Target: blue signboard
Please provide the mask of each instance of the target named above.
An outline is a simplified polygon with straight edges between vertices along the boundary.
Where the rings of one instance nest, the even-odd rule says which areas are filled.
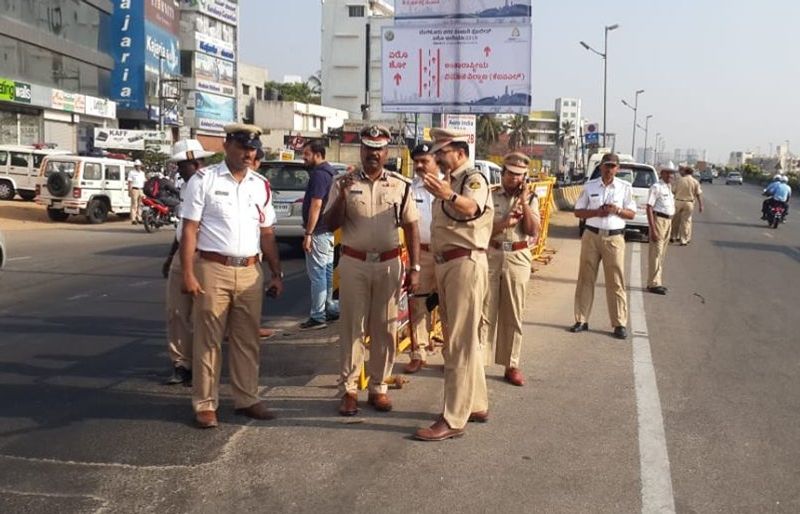
[[[115,0],[115,6],[111,21],[111,35],[112,39],[111,52],[115,62],[111,83],[112,87],[111,98],[118,103],[119,107],[125,109],[144,109],[146,100],[145,75],[144,71],[145,59],[145,42],[144,1]]]
[[[145,64],[148,70],[157,75],[159,70],[159,56],[163,57],[161,64],[161,69],[164,76],[176,76],[180,75],[180,56],[179,45],[177,37],[154,23],[145,22],[145,44],[144,48],[145,54]]]
[[[195,114],[197,118],[203,118],[209,120],[228,122],[234,121],[235,117],[235,98],[219,96],[214,94],[199,92],[195,92]]]

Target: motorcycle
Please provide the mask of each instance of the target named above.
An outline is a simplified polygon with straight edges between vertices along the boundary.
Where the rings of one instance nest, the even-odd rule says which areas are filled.
[[[154,199],[147,197],[142,198],[142,210],[141,215],[142,223],[146,232],[151,233],[157,231],[162,227],[171,224],[177,227],[177,221],[171,208]]]
[[[777,204],[773,204],[768,207],[767,212],[767,222],[770,227],[777,230],[778,225],[784,222],[786,208],[782,205]]]

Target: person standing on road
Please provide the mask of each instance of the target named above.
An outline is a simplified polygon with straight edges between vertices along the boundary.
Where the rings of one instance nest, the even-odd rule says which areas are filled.
[[[141,215],[140,210],[141,204],[141,200],[146,179],[146,175],[142,169],[142,163],[138,159],[134,161],[134,169],[129,172],[127,179],[128,190],[131,202],[130,205],[130,215],[131,223],[135,225],[141,222]]]
[[[679,242],[681,246],[686,246],[691,242],[692,232],[692,215],[694,208],[695,201],[697,202],[700,214],[703,212],[702,190],[700,184],[693,176],[694,170],[689,166],[682,168],[681,177],[674,181],[673,191],[676,207],[676,213],[672,220],[672,225],[670,242]]]
[[[598,268],[601,261],[604,269],[606,293],[609,314],[614,336],[619,339],[627,339],[627,301],[624,277],[625,241],[624,237],[625,221],[635,218],[636,208],[630,183],[615,177],[620,165],[617,154],[609,153],[601,157],[601,177],[587,181],[575,205],[574,216],[587,220],[581,240],[580,267],[575,295],[575,323],[569,330],[575,333],[589,330],[588,319],[592,308]]]
[[[192,381],[193,330],[192,319],[193,297],[183,293],[183,270],[179,259],[173,259],[179,248],[182,229],[181,209],[179,204],[175,209],[175,215],[179,220],[176,229],[176,235],[166,260],[162,267],[162,273],[167,279],[166,298],[168,351],[172,365],[172,375],[165,383],[169,385],[182,384],[189,387]],[[186,184],[189,180],[204,164],[204,159],[212,155],[212,152],[205,151],[200,142],[194,139],[177,141],[173,146],[170,161],[176,164],[177,172],[182,184]]]
[[[419,263],[420,267],[419,280],[416,296],[410,299],[411,311],[411,328],[414,332],[416,346],[411,349],[411,360],[404,368],[404,373],[411,374],[418,372],[426,363],[427,351],[432,350],[432,342],[430,338],[430,334],[432,327],[431,314],[427,307],[427,298],[436,291],[435,267],[434,257],[431,251],[431,228],[433,196],[425,189],[424,176],[431,174],[441,180],[443,176],[431,150],[432,146],[431,142],[424,142],[417,145],[411,152],[415,174],[412,184],[412,193],[419,215],[420,251]]]
[[[182,207],[183,225],[180,246],[181,263],[183,270],[184,290],[194,297],[193,315],[194,321],[193,386],[192,401],[197,425],[201,428],[217,427],[218,390],[221,377],[221,344],[224,336],[228,335],[230,378],[236,413],[265,421],[274,417],[258,397],[260,353],[259,328],[264,290],[264,282],[259,253],[267,262],[273,276],[266,287],[279,296],[283,289],[283,277],[273,227],[275,216],[268,181],[251,169],[255,165],[257,150],[261,148],[260,129],[254,125],[233,124],[225,127],[225,161],[197,172],[186,185]]]
[[[317,329],[326,327],[326,322],[335,320],[339,318],[338,306],[333,299],[332,283],[334,252],[334,237],[322,218],[336,171],[326,160],[326,148],[321,140],[307,142],[303,149],[303,160],[310,169],[308,181],[302,205],[302,218],[305,231],[302,245],[306,256],[306,268],[311,288],[311,306],[309,319],[299,325],[301,329]]]
[[[420,277],[418,215],[415,203],[410,193],[410,180],[383,168],[388,156],[389,130],[381,126],[371,125],[361,131],[361,170],[337,178],[331,190],[325,216],[328,229],[334,231],[341,227],[342,256],[339,263],[340,283],[340,367],[339,390],[342,395],[338,412],[345,417],[358,413],[357,382],[365,355],[365,339],[368,333],[370,356],[366,365],[369,378],[368,403],[379,411],[390,411],[392,407],[385,378],[390,377],[396,354],[398,303],[401,287],[402,267],[399,228],[403,228],[411,266],[407,276],[409,294],[415,292]]]
[[[667,168],[661,168],[660,173],[661,180],[650,187],[646,206],[649,229],[648,268],[649,272],[647,290],[652,293],[663,295],[667,294],[667,288],[662,285],[662,279],[663,263],[668,243],[669,234],[671,229],[671,220],[675,213],[675,203],[671,185],[674,170]]]
[[[484,341],[490,351],[494,350],[494,362],[505,367],[504,380],[516,386],[523,386],[525,381],[519,365],[522,342],[522,319],[531,272],[532,254],[529,248],[529,242],[536,237],[540,229],[540,220],[538,199],[526,182],[530,161],[526,155],[516,152],[505,156],[500,185],[492,188],[492,198],[494,217],[491,240],[488,251],[488,289],[483,316],[487,320]]]
[[[466,424],[469,420],[482,422],[488,420],[488,398],[484,366],[484,347],[482,343],[482,312],[488,285],[488,268],[486,251],[492,232],[493,210],[488,183],[485,177],[469,163],[469,134],[439,128],[430,130],[435,142],[432,149],[445,176],[442,180],[431,174],[425,174],[424,181],[427,189],[435,198],[432,209],[431,240],[441,313],[445,334],[443,352],[445,372],[443,413],[432,426],[416,430],[414,438],[427,441],[439,441],[463,435]]]

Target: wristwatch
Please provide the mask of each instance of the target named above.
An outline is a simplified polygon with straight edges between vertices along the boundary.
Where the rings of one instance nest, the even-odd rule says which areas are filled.
[[[284,277],[284,273],[285,272],[281,271],[277,273],[273,273],[272,276],[274,278],[279,278],[282,280]]]
[[[454,192],[453,192],[451,196],[450,196],[448,200],[451,202],[455,202],[458,196],[458,194]]]
[[[421,270],[421,266],[418,264],[414,264],[410,266],[410,269],[413,271],[420,272]]]

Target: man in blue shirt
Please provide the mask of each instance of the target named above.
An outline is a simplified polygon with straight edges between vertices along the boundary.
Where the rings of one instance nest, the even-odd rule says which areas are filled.
[[[788,216],[789,210],[789,201],[792,192],[791,188],[788,184],[788,178],[784,175],[779,175],[776,180],[775,180],[768,185],[764,192],[768,197],[762,204],[762,219],[767,219],[767,213],[771,206],[777,203],[783,206],[785,210],[784,215],[784,219]]]
[[[339,318],[338,306],[332,297],[332,287],[334,244],[334,238],[321,216],[327,202],[329,193],[336,171],[325,159],[326,151],[323,141],[313,140],[304,145],[303,160],[309,168],[309,178],[302,206],[302,218],[305,232],[302,246],[306,254],[306,267],[311,286],[311,306],[309,319],[299,325],[301,329],[317,329],[326,327],[326,322],[335,320]]]

